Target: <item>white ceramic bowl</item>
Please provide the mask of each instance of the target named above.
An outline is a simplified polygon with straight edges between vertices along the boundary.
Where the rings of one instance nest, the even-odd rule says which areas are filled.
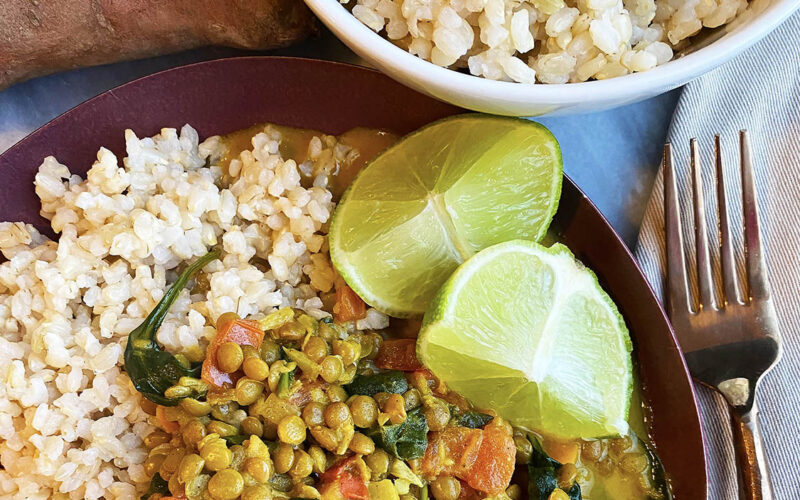
[[[310,8],[334,34],[365,60],[401,83],[437,98],[465,108],[496,114],[523,116],[582,113],[615,107],[657,95],[677,87],[725,62],[752,45],[774,29],[800,6],[800,0],[752,0],[753,12],[746,12],[746,18],[731,24],[724,36],[705,47],[646,72],[633,74],[607,80],[564,84],[539,84],[533,85],[489,80],[439,67],[408,53],[377,34],[354,17],[336,0],[305,0]]]

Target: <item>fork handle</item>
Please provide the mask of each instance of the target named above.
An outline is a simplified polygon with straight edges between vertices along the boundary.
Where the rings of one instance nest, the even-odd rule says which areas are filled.
[[[764,448],[757,408],[754,401],[752,409],[748,413],[740,414],[735,410],[731,410],[734,445],[740,481],[740,498],[744,500],[774,500],[774,495]]]

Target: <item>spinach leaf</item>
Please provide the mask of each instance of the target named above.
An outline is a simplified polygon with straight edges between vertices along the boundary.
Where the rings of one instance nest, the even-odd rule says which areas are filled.
[[[148,489],[146,493],[141,497],[141,500],[146,500],[152,495],[157,493],[168,496],[171,494],[168,488],[168,482],[162,478],[158,472],[156,472],[152,479]]]
[[[380,426],[368,434],[379,447],[399,458],[405,460],[423,457],[428,443],[427,439],[428,425],[421,406],[408,413],[405,421],[399,424],[394,425]]]
[[[530,500],[547,500],[552,492],[558,487],[558,470],[561,468],[562,464],[546,454],[538,440],[534,438],[529,438],[533,448],[532,455],[528,465],[528,472],[529,478],[528,491]],[[581,500],[581,493],[579,484],[575,482],[567,493],[571,500]]]
[[[149,400],[164,406],[175,406],[181,398],[166,398],[163,392],[176,383],[183,376],[197,377],[200,367],[190,368],[185,366],[173,355],[161,349],[155,339],[156,333],[167,314],[170,307],[191,278],[207,264],[219,257],[219,251],[211,251],[186,268],[141,325],[130,333],[124,356],[124,367],[137,390]]]
[[[223,435],[223,439],[230,445],[241,445],[250,438],[250,436],[235,434],[236,435],[224,436]]]
[[[453,418],[456,424],[463,427],[474,428],[482,428],[493,420],[493,416],[475,411],[468,411]]]
[[[372,375],[357,375],[350,384],[343,386],[348,395],[362,395],[373,396],[378,393],[382,392],[402,394],[409,390],[409,386],[407,381],[403,372],[399,371],[389,371]]]

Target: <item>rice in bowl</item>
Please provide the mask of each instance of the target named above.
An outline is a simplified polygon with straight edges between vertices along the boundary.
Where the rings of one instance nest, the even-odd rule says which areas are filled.
[[[320,294],[332,290],[336,276],[327,255],[327,223],[334,205],[326,176],[354,150],[328,135],[312,138],[304,163],[280,155],[281,133],[269,126],[252,138],[252,147],[230,162],[227,180],[220,165],[226,148],[217,136],[200,143],[196,131],[187,125],[180,131],[165,128],[156,137],[139,139],[132,131],[126,131],[127,156],[120,162],[113,153],[102,147],[84,181],[51,156],[44,160],[34,181],[43,212],[60,238],[52,242],[29,224],[0,222],[0,251],[7,260],[0,265],[0,498],[42,498],[137,499],[150,481],[142,465],[148,453],[142,439],[155,429],[152,416],[143,410],[142,399],[121,367],[126,336],[143,321],[186,262],[204,254],[212,245],[222,248],[222,259],[208,265],[193,289],[183,290],[158,332],[157,340],[170,351],[200,352],[215,333],[214,321],[223,312],[236,311],[242,316],[258,316],[282,306],[297,307],[318,318],[326,316]],[[385,329],[389,318],[372,309],[355,325],[359,329]],[[301,186],[301,175],[313,178],[313,186]]]
[[[342,0],[352,8],[353,15],[366,25],[414,55],[443,67],[466,70],[473,75],[490,79],[529,83],[565,83],[610,78],[651,69],[672,59],[675,51],[704,27],[714,28],[728,23],[747,7],[746,0],[389,0]]]

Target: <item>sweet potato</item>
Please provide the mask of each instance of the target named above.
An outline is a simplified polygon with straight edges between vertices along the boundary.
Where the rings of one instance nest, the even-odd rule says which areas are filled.
[[[366,305],[362,299],[348,286],[344,285],[336,289],[336,302],[333,308],[334,318],[337,323],[357,320],[366,317]]]
[[[0,89],[26,79],[62,70],[151,56],[211,45],[260,50],[287,45],[305,37],[314,30],[313,17],[301,0],[63,0],[57,1],[3,0],[0,4]]]
[[[425,368],[418,359],[416,355],[416,339],[388,339],[381,343],[375,362],[376,366],[382,369],[406,371],[417,371]]]
[[[493,420],[483,429],[472,429],[461,427],[447,427],[444,431],[430,433],[428,446],[421,464],[423,474],[429,478],[441,475],[457,477],[462,480],[472,489],[493,495],[501,493],[508,487],[514,471],[516,450],[510,428],[507,424],[498,424]]]
[[[499,425],[496,418],[483,429],[483,438],[475,461],[471,469],[461,478],[465,480],[469,486],[477,490],[494,495],[501,494],[509,485],[514,471],[516,448],[508,425]]]

